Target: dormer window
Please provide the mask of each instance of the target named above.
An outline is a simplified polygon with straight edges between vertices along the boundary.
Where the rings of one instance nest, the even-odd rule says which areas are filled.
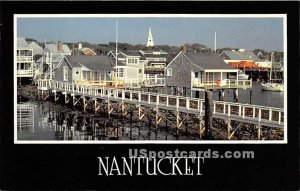
[[[138,64],[138,59],[136,58],[128,58],[128,64]]]

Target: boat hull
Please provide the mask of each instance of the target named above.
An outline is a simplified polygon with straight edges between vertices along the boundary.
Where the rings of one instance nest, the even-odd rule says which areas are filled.
[[[249,79],[249,75],[245,74],[240,74],[242,75],[238,75],[238,79],[241,80],[248,80]]]
[[[283,92],[284,90],[284,86],[282,84],[276,83],[264,83],[266,84],[261,84],[262,86],[262,90],[267,91]]]

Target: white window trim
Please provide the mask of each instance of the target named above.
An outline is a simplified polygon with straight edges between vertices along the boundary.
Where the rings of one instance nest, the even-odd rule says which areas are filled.
[[[172,68],[167,68],[166,72],[166,76],[172,76]]]
[[[63,66],[63,79],[64,81],[68,81],[68,66]],[[66,74],[66,75],[65,76],[65,74]]]

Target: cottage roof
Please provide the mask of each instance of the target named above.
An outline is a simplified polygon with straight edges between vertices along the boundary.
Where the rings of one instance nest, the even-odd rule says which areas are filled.
[[[55,53],[59,52],[58,49],[58,44],[56,43],[49,43],[51,44],[46,44],[46,46],[51,52]],[[63,53],[71,53],[71,51],[67,45],[66,44],[62,44],[62,49]]]
[[[52,63],[57,63],[61,61],[61,60],[64,56],[65,55],[59,54],[52,54]],[[46,58],[42,58],[43,57],[40,58],[35,62],[40,63],[43,61],[41,60]]]
[[[140,53],[144,55],[167,55],[168,53],[164,51],[158,50],[141,50]]]
[[[224,51],[223,53],[227,55],[230,60],[249,60],[258,61],[260,60],[253,52],[249,51]]]
[[[121,52],[123,55],[128,56],[141,56],[140,52],[137,50],[129,50],[125,52]]]
[[[112,59],[106,55],[88,56],[81,56],[83,55],[74,56],[68,55],[66,57],[70,64],[74,67],[81,66],[81,65],[91,70],[103,70],[112,71],[113,69],[112,67],[114,63]]]
[[[111,57],[115,57],[115,52],[109,51],[109,53],[107,55]],[[125,58],[124,55],[119,52],[118,52],[117,56],[119,57],[117,58]]]
[[[43,48],[35,42],[31,42],[29,45],[31,48],[35,50],[35,49],[38,50],[43,50]]]
[[[26,38],[20,37],[18,37],[17,40],[17,49],[31,49],[25,39]]]
[[[233,67],[225,63],[217,54],[213,53],[183,53],[192,63],[198,66],[203,69],[234,69]]]
[[[29,45],[29,47],[33,49],[33,53],[34,55],[38,54],[42,54],[43,52],[43,48],[35,42],[31,42]]]

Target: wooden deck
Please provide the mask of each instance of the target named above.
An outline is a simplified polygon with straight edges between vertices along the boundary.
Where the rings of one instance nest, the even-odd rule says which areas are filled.
[[[186,97],[155,93],[145,92],[134,90],[128,90],[112,88],[106,88],[90,85],[83,85],[65,82],[53,81],[52,82],[46,83],[39,82],[38,90],[50,90],[53,92],[62,92],[62,94],[80,97],[89,97],[94,100],[101,99],[113,102],[119,102],[132,104],[136,104],[153,108],[193,114],[201,116],[204,116],[205,110],[204,103],[204,99]],[[228,119],[240,122],[275,128],[284,128],[284,109],[282,108],[269,107],[263,106],[229,102],[219,101],[212,101],[212,108],[213,117],[228,120]]]

